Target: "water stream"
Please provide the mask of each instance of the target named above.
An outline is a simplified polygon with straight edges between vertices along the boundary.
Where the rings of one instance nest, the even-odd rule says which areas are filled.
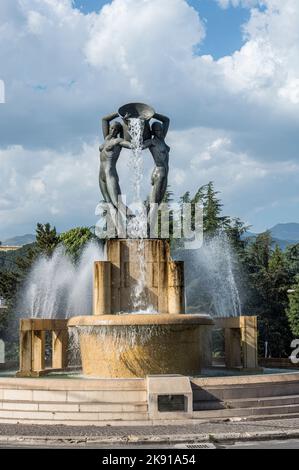
[[[143,160],[142,155],[143,143],[144,121],[140,119],[132,118],[129,121],[129,132],[131,136],[132,152],[130,163],[132,177],[133,197],[133,203],[132,205],[135,210],[135,216],[128,220],[128,236],[131,240],[137,240],[136,262],[137,264],[137,275],[136,283],[132,291],[132,297],[133,313],[144,312],[149,313],[150,308],[145,294],[146,290],[145,252],[145,246],[144,239],[147,234],[147,216],[141,196],[141,187],[143,179]],[[132,247],[134,246],[132,241]]]
[[[98,243],[90,242],[83,251],[79,261],[75,264],[67,254],[62,246],[57,248],[51,258],[44,256],[39,258],[34,264],[27,278],[21,293],[18,305],[18,311],[31,318],[37,318],[39,317],[48,319],[61,318],[69,318],[73,316],[88,315],[92,314],[92,291],[93,265],[95,261],[104,260],[103,250]]]

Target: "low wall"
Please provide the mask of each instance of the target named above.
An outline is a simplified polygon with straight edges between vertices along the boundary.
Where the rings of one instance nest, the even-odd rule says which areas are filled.
[[[268,368],[276,368],[299,369],[299,364],[293,364],[289,358],[259,358],[259,362],[260,366]]]

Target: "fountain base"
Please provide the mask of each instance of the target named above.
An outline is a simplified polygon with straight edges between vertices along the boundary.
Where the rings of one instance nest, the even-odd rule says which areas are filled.
[[[77,333],[79,339],[83,371],[83,375],[104,378],[142,378],[149,375],[178,374],[189,376],[200,374],[207,354],[207,339],[213,325],[213,321],[209,315],[173,315],[167,314],[161,315],[139,315],[130,314],[126,315],[114,315],[74,317],[69,320],[68,327]]]

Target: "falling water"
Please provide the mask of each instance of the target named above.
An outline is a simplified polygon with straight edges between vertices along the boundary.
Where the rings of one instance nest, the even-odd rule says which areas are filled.
[[[132,152],[132,156],[130,160],[130,166],[132,170],[133,204],[135,207],[135,217],[131,218],[128,223],[128,237],[132,239],[138,240],[137,245],[137,251],[136,255],[138,268],[138,274],[135,286],[132,292],[132,301],[134,312],[144,311],[147,307],[147,300],[145,295],[146,277],[144,260],[145,256],[144,249],[145,251],[144,237],[146,236],[147,228],[147,216],[141,197],[141,187],[143,179],[143,161],[142,156],[143,142],[144,120],[132,118],[129,121],[129,132],[131,136]],[[149,313],[147,309],[145,313]]]
[[[235,277],[235,272],[238,265],[231,248],[229,240],[224,233],[208,241],[206,241],[202,247],[186,259],[187,297],[188,305],[192,311],[201,310],[211,314],[216,317],[236,317],[241,315],[241,301]],[[185,255],[188,256],[188,250]]]
[[[111,326],[83,326],[71,327],[71,336],[75,345],[75,349],[78,350],[81,337],[86,335],[87,337],[94,336],[97,342],[103,344],[108,339],[113,342],[115,352],[120,355],[133,348],[137,345],[145,345],[151,338],[160,337],[167,334],[172,327],[165,325],[130,325],[129,327],[121,326],[123,327]]]
[[[138,118],[131,118],[129,121],[129,132],[131,137],[132,153],[132,158],[130,162],[132,169],[133,188],[134,202],[139,202],[141,199],[141,185],[143,178],[143,162],[142,158],[143,140],[144,125],[144,121]]]
[[[58,247],[51,258],[43,257],[39,258],[32,268],[27,279],[19,301],[18,309],[22,314],[32,318],[40,317],[45,318],[68,318],[72,316],[88,315],[92,313],[92,281],[93,265],[94,261],[103,260],[103,251],[97,243],[92,242],[86,246],[83,252],[78,263],[74,264],[70,257],[66,253],[63,247]]]

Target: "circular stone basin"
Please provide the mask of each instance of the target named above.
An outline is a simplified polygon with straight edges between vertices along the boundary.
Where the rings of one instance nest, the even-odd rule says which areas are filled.
[[[149,315],[124,314],[122,315],[86,316],[71,318],[68,323],[69,329],[78,336],[84,375],[105,378],[122,378],[145,377],[149,375],[171,374],[196,375],[200,373],[204,355],[207,354],[206,348],[213,321],[210,316],[201,314],[183,315],[157,314]]]
[[[155,114],[155,110],[151,107],[145,104],[141,103],[130,103],[126,105],[125,105],[120,108],[118,112],[119,112],[120,116],[124,117],[127,114],[129,114],[131,118],[141,118],[146,120],[150,120]]]

